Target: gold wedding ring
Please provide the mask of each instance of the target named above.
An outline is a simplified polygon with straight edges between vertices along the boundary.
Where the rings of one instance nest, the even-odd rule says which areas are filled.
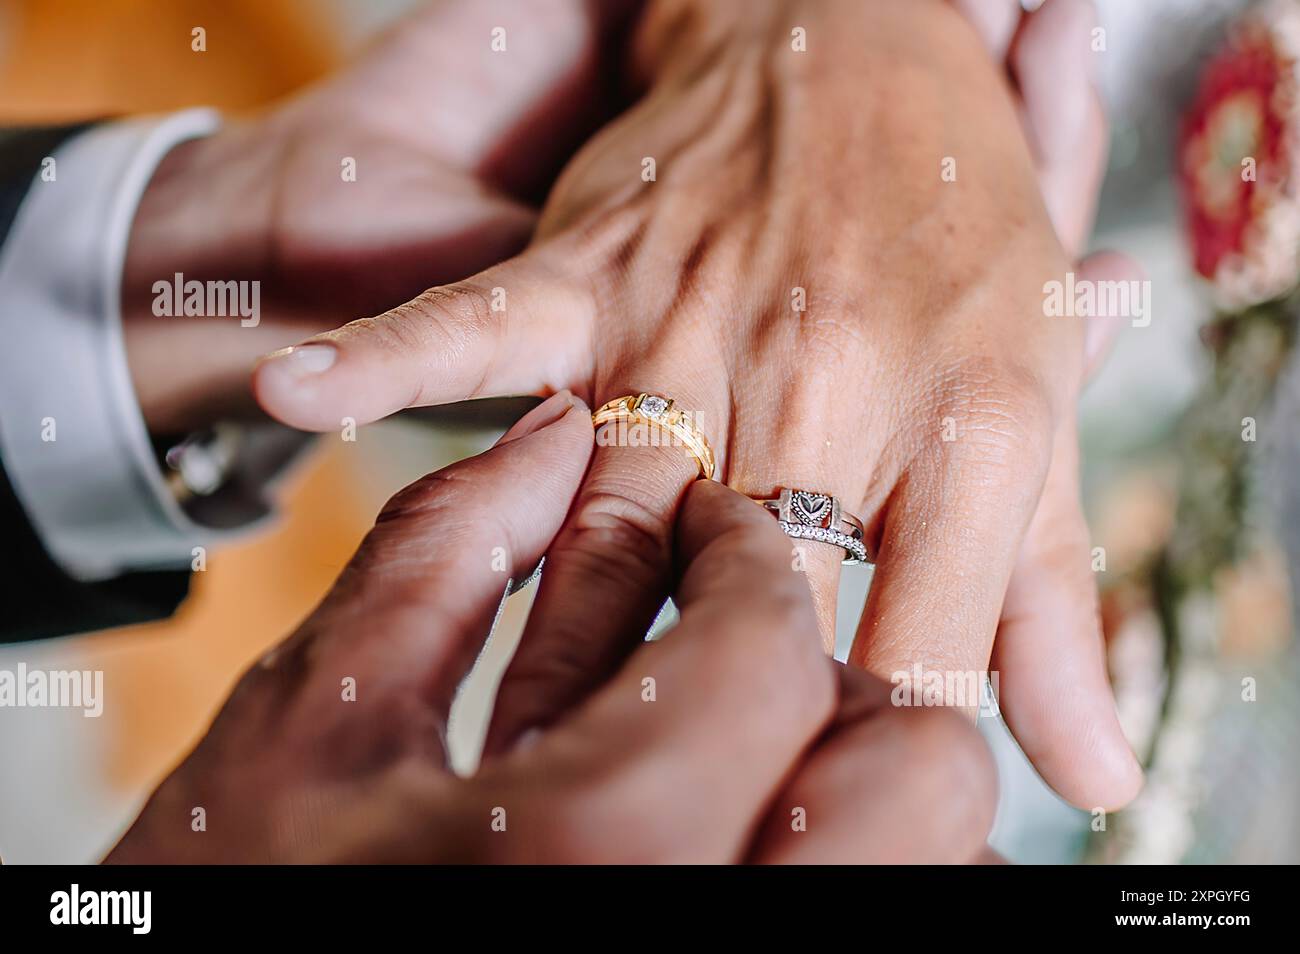
[[[703,479],[712,479],[715,469],[714,454],[707,440],[695,424],[692,415],[677,408],[673,400],[659,395],[643,393],[636,395],[627,395],[608,402],[596,410],[591,417],[596,428],[609,423],[624,425],[655,425],[668,434],[675,444],[685,447],[698,463]]]

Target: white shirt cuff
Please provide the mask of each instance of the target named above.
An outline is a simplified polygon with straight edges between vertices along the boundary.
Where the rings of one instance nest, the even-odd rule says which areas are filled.
[[[109,578],[127,570],[188,565],[192,548],[212,534],[187,516],[164,483],[132,385],[122,335],[120,287],[130,233],[137,207],[159,163],[178,143],[215,133],[221,122],[215,111],[195,108],[171,116],[103,124],[74,137],[54,151],[54,178],[33,181],[0,253],[0,455],[13,488],[50,554],[73,577],[87,581]]]

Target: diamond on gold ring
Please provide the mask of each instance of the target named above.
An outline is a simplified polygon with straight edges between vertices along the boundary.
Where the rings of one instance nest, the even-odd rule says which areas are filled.
[[[648,422],[662,428],[683,445],[699,465],[701,477],[712,480],[715,468],[715,460],[711,446],[696,424],[693,415],[679,411],[673,400],[656,394],[644,393],[636,395],[627,395],[608,402],[596,410],[591,417],[596,428],[612,422]]]
[[[647,416],[656,420],[662,418],[670,405],[670,400],[657,395],[647,394],[642,396],[636,409]]]

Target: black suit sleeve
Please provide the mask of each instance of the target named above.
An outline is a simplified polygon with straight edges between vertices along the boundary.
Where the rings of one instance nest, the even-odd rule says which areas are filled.
[[[0,545],[4,567],[0,571],[0,643],[23,641],[155,620],[171,614],[189,591],[187,571],[159,571],[128,573],[108,581],[86,583],[71,578],[50,557],[16,495],[0,459]],[[7,241],[17,212],[43,161],[64,141],[82,131],[86,126],[0,130],[0,245]]]

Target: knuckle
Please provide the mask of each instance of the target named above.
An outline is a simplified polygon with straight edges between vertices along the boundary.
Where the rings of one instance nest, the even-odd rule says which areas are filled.
[[[478,498],[473,481],[465,478],[455,466],[426,475],[398,492],[385,504],[376,520],[376,526],[385,526],[417,519],[424,521],[433,519],[450,529],[460,524],[480,526],[493,519],[494,509],[476,502]]]
[[[469,341],[479,338],[496,323],[493,317],[490,291],[468,282],[430,289],[402,308],[408,309],[415,320],[397,323],[399,327],[409,327],[416,346],[438,343],[448,345],[453,354],[458,354]]]
[[[1025,545],[1025,553],[1033,557],[1033,564],[1039,571],[1037,579],[1040,585],[1057,588],[1073,596],[1071,602],[1095,604],[1097,597],[1096,576],[1090,564],[1090,539],[1084,534],[1080,534],[1069,527],[1056,526],[1049,532],[1033,534]]]
[[[415,561],[430,562],[436,553],[463,553],[473,546],[502,547],[507,555],[519,552],[516,530],[483,496],[481,485],[460,467],[452,466],[425,476],[398,492],[384,505],[358,553],[356,562],[368,568],[380,564],[391,566]],[[437,530],[437,546],[430,546],[430,532]]]
[[[578,561],[602,582],[624,579],[629,575],[638,580],[656,579],[666,571],[671,557],[671,531],[670,518],[620,492],[606,490],[589,493],[579,504],[568,527],[554,548],[557,559]]]
[[[594,210],[572,229],[570,236],[575,245],[593,259],[604,258],[628,263],[646,234],[649,200],[644,194],[631,197],[628,201]]]
[[[966,359],[934,377],[935,405],[942,423],[950,426],[943,445],[952,460],[966,467],[1003,473],[1031,468],[1037,473],[1045,475],[1050,456],[1055,423],[1050,392],[1040,377],[1021,365],[1001,359],[976,358]]]
[[[820,385],[817,397],[824,402],[843,380],[844,373],[851,369],[858,369],[869,363],[871,351],[860,316],[845,313],[837,309],[829,313],[825,310],[800,322],[800,350],[814,370],[812,380]],[[810,381],[805,377],[803,387],[807,387]]]
[[[848,266],[829,261],[821,265],[821,281],[806,287],[806,311],[798,312],[784,308],[786,321],[795,331],[798,351],[808,357],[811,369],[817,369],[822,361],[827,363],[827,378],[838,377],[838,372],[851,367],[861,367],[873,350],[868,336],[869,326],[863,321],[861,307],[861,277]],[[839,252],[827,252],[834,257]]]
[[[397,355],[406,356],[417,354],[427,359],[438,372],[450,373],[465,365],[469,349],[488,335],[500,332],[501,324],[493,313],[491,291],[470,282],[461,282],[427,290],[419,296],[381,315],[359,319],[344,327],[338,334],[345,340],[356,337],[364,338]]]
[[[573,697],[605,676],[617,659],[620,647],[607,645],[589,638],[589,631],[580,625],[552,626],[544,652],[531,652],[524,648],[515,657],[505,676],[503,684],[508,684],[510,697],[519,701],[510,708],[502,710],[503,720],[514,722],[519,729],[549,722],[556,709],[566,707]]]
[[[564,210],[565,220],[553,219],[549,224],[559,239],[556,244],[569,264],[577,264],[579,271],[591,276],[595,287],[603,287],[599,277],[606,274],[617,276],[626,274],[641,249],[648,230],[649,194],[640,194],[622,202],[604,207],[594,196],[588,203],[574,198],[566,202],[551,202],[552,207]]]

